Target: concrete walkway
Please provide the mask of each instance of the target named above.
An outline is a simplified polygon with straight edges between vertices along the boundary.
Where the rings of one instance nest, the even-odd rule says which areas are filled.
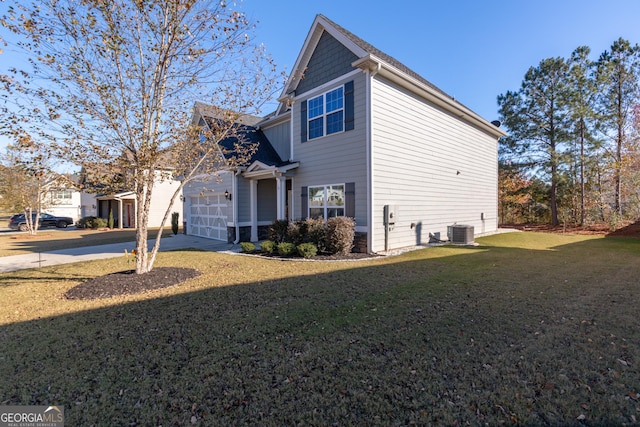
[[[81,247],[46,252],[0,257],[0,273],[32,268],[36,268],[61,264],[124,256],[124,251],[131,252],[135,247],[135,242],[120,243]],[[240,246],[220,241],[181,234],[163,236],[160,245],[160,251],[166,251],[191,248],[209,251],[221,251],[240,252]],[[151,239],[149,243],[149,251],[153,248],[156,239]]]

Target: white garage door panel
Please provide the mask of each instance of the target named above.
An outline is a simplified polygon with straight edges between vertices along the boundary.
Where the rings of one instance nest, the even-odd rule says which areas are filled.
[[[212,196],[202,196],[190,197],[190,227],[189,234],[197,236],[227,241],[227,230],[228,216],[230,208],[227,204],[227,201],[222,194]]]

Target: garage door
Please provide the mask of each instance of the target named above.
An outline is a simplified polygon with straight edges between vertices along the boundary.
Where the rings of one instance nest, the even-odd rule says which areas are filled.
[[[224,195],[218,195],[190,197],[190,222],[188,225],[188,233],[192,235],[220,240],[227,241],[227,224],[229,215],[231,208],[230,203],[225,199]]]

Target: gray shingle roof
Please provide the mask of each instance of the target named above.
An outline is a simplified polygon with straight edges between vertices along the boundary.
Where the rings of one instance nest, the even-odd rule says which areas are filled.
[[[336,23],[322,14],[318,14],[318,16],[327,21],[345,36],[359,47],[368,53],[377,57],[406,74],[417,80],[421,83],[437,91],[443,95],[452,99],[455,99],[430,82],[395,58],[378,49],[372,45]]]
[[[243,124],[238,124],[236,135],[224,139],[219,143],[225,150],[229,156],[233,156],[234,151],[236,144],[240,141],[250,145],[257,144],[257,149],[248,160],[248,164],[258,161],[270,166],[281,166],[289,162],[283,162],[263,132],[254,126]],[[203,117],[211,127],[211,120],[218,120],[210,117],[204,116]]]

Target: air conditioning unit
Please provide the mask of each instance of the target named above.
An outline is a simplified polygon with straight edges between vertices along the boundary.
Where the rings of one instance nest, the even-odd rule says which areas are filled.
[[[463,225],[456,224],[447,227],[447,232],[450,242],[456,244],[472,244],[474,241],[474,227],[469,225]]]

